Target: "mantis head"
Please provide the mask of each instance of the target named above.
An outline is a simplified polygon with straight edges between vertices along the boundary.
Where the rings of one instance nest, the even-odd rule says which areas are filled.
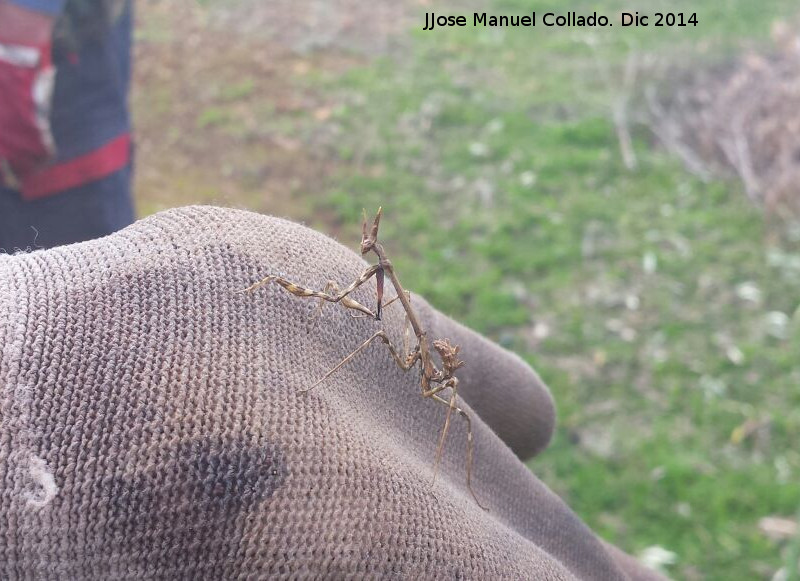
[[[367,218],[366,209],[363,213],[362,234],[362,239],[360,247],[361,253],[365,254],[372,250],[377,241],[379,225],[382,214],[382,207],[379,207],[371,227],[368,234]]]

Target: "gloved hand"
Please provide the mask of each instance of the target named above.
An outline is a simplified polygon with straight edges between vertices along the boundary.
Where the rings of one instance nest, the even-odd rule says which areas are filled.
[[[271,272],[313,289],[333,278],[343,288],[367,266],[353,251],[301,225],[241,211],[193,207],[161,213],[105,238],[27,255],[0,256],[0,481],[7,483],[0,491],[0,577],[113,578],[189,578],[620,579],[659,579],[622,553],[604,544],[518,460],[543,448],[552,432],[554,415],[550,396],[536,374],[520,359],[432,309],[416,295],[411,296],[431,339],[446,337],[461,345],[461,406],[471,414],[475,441],[473,489],[489,510],[480,509],[465,485],[465,424],[454,416],[437,481],[433,483],[433,459],[446,408],[420,396],[418,371],[402,372],[381,343],[373,344],[312,391],[301,393],[382,326],[397,346],[402,344],[403,311],[395,305],[385,310],[382,321],[352,318],[340,305],[327,304],[316,318],[317,301],[299,298],[273,283],[246,295],[241,290]],[[367,283],[352,295],[363,305],[376,304],[375,284]]]
[[[51,58],[51,40],[54,21],[52,16],[26,9],[4,1],[0,0],[0,170],[6,185],[15,187],[54,155],[54,145],[50,127],[49,117],[55,71]]]

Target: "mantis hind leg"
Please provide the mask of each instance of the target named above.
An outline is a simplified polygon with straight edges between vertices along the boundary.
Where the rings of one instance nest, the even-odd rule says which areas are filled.
[[[481,503],[473,489],[471,480],[474,449],[474,444],[471,420],[470,416],[462,409],[456,405],[457,390],[457,386],[448,386],[452,388],[449,400],[443,398],[436,393],[431,393],[429,397],[448,407],[448,411],[437,450],[435,469],[435,475],[438,468],[438,464],[441,459],[446,434],[448,429],[452,411],[455,411],[465,419],[467,427],[467,449],[466,472],[466,482],[469,490],[476,503],[485,510],[489,509]]]
[[[382,340],[386,345],[389,350],[392,357],[399,367],[405,371],[411,368],[416,362],[418,358],[418,354],[411,358],[407,356],[404,360],[390,341],[385,332],[382,330],[376,332],[366,340],[358,347],[324,375],[324,376],[308,388],[300,390],[302,392],[307,392],[313,389],[351,360],[359,353],[365,349],[369,344],[378,339]]]

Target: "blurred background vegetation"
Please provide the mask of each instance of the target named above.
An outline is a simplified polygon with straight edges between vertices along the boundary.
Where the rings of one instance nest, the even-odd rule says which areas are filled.
[[[741,129],[753,160],[731,157],[710,123],[695,122],[692,98],[680,100],[680,91],[709,92],[702,106],[713,114],[725,99],[730,111],[717,126],[746,108],[731,101],[729,85],[752,68],[799,49],[796,2],[788,0],[702,2],[645,0],[636,4],[638,12],[697,12],[696,28],[533,29],[442,29],[422,33],[423,13],[599,11],[615,21],[626,5],[619,1],[489,0],[451,5],[420,0],[274,0],[208,0],[198,3],[148,0],[137,4],[134,107],[138,149],[136,197],[140,215],[192,202],[236,206],[301,220],[355,248],[361,208],[384,207],[383,236],[407,285],[444,311],[524,356],[549,384],[559,407],[559,426],[551,447],[529,467],[603,537],[680,579],[771,579],[797,555],[797,512],[800,505],[800,221],[782,207],[800,198],[800,184],[774,204],[746,178],[764,145]],[[794,128],[781,113],[771,125]]]

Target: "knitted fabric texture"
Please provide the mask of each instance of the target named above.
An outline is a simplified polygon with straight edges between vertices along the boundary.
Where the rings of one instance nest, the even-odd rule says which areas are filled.
[[[472,499],[465,482],[466,430],[461,417],[454,415],[437,481],[433,482],[433,461],[446,407],[420,396],[418,371],[402,372],[380,342],[372,345],[311,392],[300,394],[380,327],[398,344],[402,345],[403,313],[398,303],[388,308],[383,321],[353,318],[340,306],[327,303],[318,317],[311,317],[319,302],[293,296],[275,284],[247,294],[237,292],[268,274],[280,273],[297,284],[321,289],[329,278],[345,286],[367,266],[351,249],[295,223],[238,210],[192,207],[157,214],[103,239],[0,259],[0,579],[306,579],[659,579],[631,558],[602,542],[519,461],[544,449],[553,431],[554,409],[549,393],[537,375],[519,358],[433,310],[418,295],[411,296],[431,339],[446,337],[462,346],[461,403],[472,416],[476,450],[472,483],[487,512]],[[375,284],[369,282],[353,294],[360,303],[375,306]]]

